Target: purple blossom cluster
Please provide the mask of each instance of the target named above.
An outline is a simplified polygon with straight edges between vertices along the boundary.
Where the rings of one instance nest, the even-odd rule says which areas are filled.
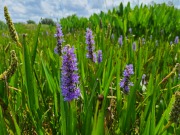
[[[98,55],[97,58],[97,62],[100,63],[102,62],[102,50],[98,50],[97,55]]]
[[[88,28],[87,27],[86,34],[86,38],[87,50],[88,50],[87,54],[87,58],[91,59],[94,63],[98,62],[98,63],[102,62],[102,50],[98,50],[96,54],[96,52],[94,52],[95,48],[94,45],[95,43],[94,38],[92,34],[92,30]]]
[[[133,50],[136,51],[136,42],[133,42],[132,47]]]
[[[62,94],[64,98],[65,101],[70,101],[74,99],[77,99],[80,95],[80,90],[78,86],[77,86],[79,83],[79,76],[77,72],[78,70],[77,64],[77,60],[76,56],[74,52],[74,47],[69,47],[71,46],[67,45],[63,48],[62,52],[63,56],[62,55],[63,60],[62,60],[61,77],[61,84]]]
[[[134,83],[130,82],[130,76],[134,74],[133,67],[133,65],[131,64],[127,65],[126,66],[126,67],[123,73],[124,78],[122,79],[120,83],[120,87],[123,88],[123,92],[126,94],[128,94],[130,89],[129,85],[130,86],[133,86],[133,84]]]
[[[179,38],[180,37],[176,36],[174,42],[176,44],[180,43],[179,42]]]
[[[118,40],[119,45],[122,47],[123,43],[123,36],[121,34]]]
[[[64,36],[62,32],[62,28],[60,24],[56,24],[56,34],[53,36],[57,38],[57,44],[54,50],[55,53],[61,55],[62,42],[65,41],[61,38]]]
[[[93,45],[95,44],[94,38],[92,34],[92,30],[88,28],[87,27],[86,34],[86,43],[88,46],[87,47],[88,53],[87,54],[87,58],[91,59],[93,61],[96,59],[92,57],[94,57],[93,53],[95,48]]]
[[[97,56],[96,52],[93,52],[93,62],[96,63],[97,61]]]

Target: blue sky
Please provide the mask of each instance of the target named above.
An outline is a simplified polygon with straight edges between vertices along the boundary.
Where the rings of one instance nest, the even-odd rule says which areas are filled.
[[[88,17],[92,14],[95,13],[99,13],[100,11],[104,11],[106,12],[107,10],[119,5],[120,2],[122,2],[126,5],[128,2],[128,0],[0,0],[0,20],[6,21],[4,19],[3,7],[6,6],[8,7],[13,22],[25,22],[30,19],[39,22],[40,18],[51,18],[54,20],[56,20],[73,14],[77,14],[79,16],[83,16]],[[152,4],[152,0],[129,0],[131,3],[131,5],[135,5],[139,4],[143,2],[145,4]],[[155,3],[160,3],[165,2],[172,1],[176,7],[180,8],[180,0],[154,0]]]

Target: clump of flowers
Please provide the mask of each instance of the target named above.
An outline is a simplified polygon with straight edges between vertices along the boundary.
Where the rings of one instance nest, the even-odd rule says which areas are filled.
[[[131,75],[135,74],[134,73],[133,69],[133,65],[131,64],[127,65],[126,66],[126,67],[123,73],[124,78],[122,79],[120,83],[120,87],[122,88],[124,93],[127,94],[129,93],[130,87],[131,86],[133,86],[133,84],[130,80]]]
[[[95,47],[94,46],[95,43],[94,38],[92,34],[92,30],[88,28],[87,27],[86,34],[86,43],[88,46],[87,47],[88,53],[87,54],[87,58],[91,59],[93,61],[95,60],[94,56],[95,58],[95,54],[93,54],[94,52]]]
[[[179,42],[179,38],[180,37],[176,36],[174,42],[176,44],[180,43]]]
[[[62,37],[64,36],[62,32],[62,28],[60,24],[56,24],[56,34],[53,36],[57,38],[57,44],[54,50],[55,53],[61,55],[62,42],[64,41]]]
[[[133,50],[136,51],[136,42],[133,42],[132,47]]]
[[[98,50],[97,52],[93,51],[95,50],[94,44],[95,44],[94,38],[92,34],[92,30],[88,28],[86,30],[86,37],[87,51],[88,51],[86,57],[87,55],[87,58],[91,59],[94,63],[98,63],[97,62],[99,63],[102,62],[102,50]]]
[[[61,77],[61,84],[62,94],[64,98],[65,101],[70,101],[74,99],[77,99],[80,95],[80,90],[78,86],[79,82],[78,68],[77,65],[77,58],[74,52],[74,47],[70,47],[70,45],[67,45],[63,48],[62,53],[62,60]]]
[[[100,63],[102,62],[102,50],[98,50],[97,55],[97,62]]]
[[[118,40],[119,45],[122,47],[123,43],[123,36],[121,34]]]

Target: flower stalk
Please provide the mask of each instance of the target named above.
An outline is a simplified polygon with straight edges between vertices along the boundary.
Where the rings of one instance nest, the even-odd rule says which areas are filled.
[[[87,54],[87,58],[92,59],[90,60],[95,61],[96,57],[95,59],[96,56],[94,52],[95,47],[93,46],[95,43],[94,38],[92,34],[92,30],[88,28],[87,27],[86,34],[86,41],[88,53]]]
[[[62,37],[64,36],[62,30],[62,28],[60,24],[57,24],[56,27],[56,31],[57,31],[55,35],[53,36],[57,38],[57,44],[54,50],[54,52],[60,56],[61,56],[61,52],[62,46],[63,41],[64,41]]]
[[[18,62],[18,58],[17,60],[16,54],[14,50],[12,50],[11,53],[11,64],[8,69],[1,74],[0,75],[0,80],[2,80],[9,79],[15,72],[17,68]]]
[[[10,35],[12,39],[16,42],[17,45],[21,47],[22,46],[19,40],[19,38],[17,34],[16,30],[13,23],[8,11],[8,9],[5,5],[4,10],[4,15],[8,26]]]
[[[120,87],[123,88],[123,92],[126,94],[128,94],[130,89],[129,85],[130,86],[134,86],[133,85],[132,81],[131,83],[130,80],[131,75],[135,74],[134,73],[133,69],[133,65],[131,64],[127,65],[126,66],[126,67],[123,73],[124,78],[122,79],[120,83]]]
[[[63,58],[62,60],[61,77],[61,84],[62,94],[64,98],[65,101],[70,101],[74,99],[77,99],[80,95],[80,90],[78,86],[79,82],[79,77],[78,73],[77,60],[76,56],[74,52],[74,47],[70,47],[70,45],[66,45],[63,49],[62,52],[63,56],[61,57]]]

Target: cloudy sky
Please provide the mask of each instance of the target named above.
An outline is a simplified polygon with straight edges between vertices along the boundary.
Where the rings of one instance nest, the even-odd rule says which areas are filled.
[[[125,5],[130,1],[132,6],[133,5],[139,4],[143,2],[145,4],[151,4],[152,0],[0,0],[0,20],[6,21],[4,19],[3,7],[6,6],[8,7],[10,14],[12,18],[13,22],[25,22],[28,20],[33,20],[37,22],[39,22],[40,18],[51,18],[54,20],[56,20],[69,15],[76,14],[79,16],[83,16],[88,17],[92,14],[95,13],[99,13],[100,11],[104,11],[106,12],[107,10],[119,5],[122,1]],[[154,2],[158,3],[167,2],[169,1],[173,2],[176,7],[180,8],[180,0],[154,0]]]

